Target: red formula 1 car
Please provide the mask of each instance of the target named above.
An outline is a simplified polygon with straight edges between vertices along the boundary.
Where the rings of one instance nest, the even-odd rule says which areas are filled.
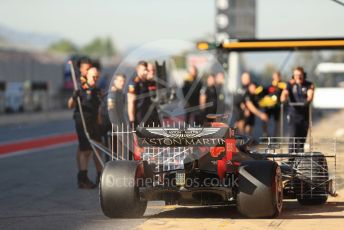
[[[224,123],[212,122],[206,127],[192,127],[179,123],[162,127],[139,127],[132,133],[135,137],[134,160],[125,160],[131,157],[117,156],[115,150],[113,160],[105,165],[100,184],[100,202],[103,213],[110,218],[127,217],[139,217],[143,215],[147,206],[147,201],[162,200],[167,204],[192,205],[223,205],[236,204],[238,211],[245,216],[252,218],[275,217],[281,213],[284,199],[288,198],[296,199],[302,204],[322,204],[326,202],[328,194],[333,194],[326,156],[319,152],[306,152],[300,153],[278,152],[277,149],[281,149],[288,144],[278,139],[273,140],[268,139],[262,152],[250,149],[252,145],[250,137],[236,134],[235,130]],[[115,135],[123,136],[123,132],[116,131]]]

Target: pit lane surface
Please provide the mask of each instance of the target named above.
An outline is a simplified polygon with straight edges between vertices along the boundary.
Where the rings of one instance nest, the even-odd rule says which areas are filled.
[[[130,229],[142,223],[146,219],[126,220],[111,220],[104,217],[101,212],[98,200],[98,190],[81,190],[76,188],[76,174],[75,157],[76,145],[59,148],[47,151],[36,152],[29,154],[5,158],[0,160],[0,170],[1,174],[0,181],[0,229],[92,229],[96,228],[117,229]],[[155,208],[151,208],[147,211],[147,215],[154,214]],[[95,177],[95,173],[91,173],[91,179]]]
[[[23,155],[17,155],[0,159],[0,229],[231,229],[326,229],[342,229],[344,222],[344,195],[343,190],[339,190],[339,197],[331,198],[327,204],[322,206],[304,207],[293,201],[285,201],[282,215],[276,219],[246,219],[239,215],[234,207],[189,207],[163,206],[161,202],[150,202],[144,218],[136,219],[107,219],[101,212],[98,200],[98,190],[80,190],[76,188],[76,167],[75,158],[76,144],[47,150],[36,150]],[[332,131],[327,124],[331,124],[335,127],[343,127],[342,118],[344,114],[340,113],[333,118],[324,120],[326,124],[314,129],[314,133],[321,133],[325,135],[332,135]],[[343,162],[343,149],[339,149],[338,162]],[[339,163],[338,174],[343,176],[343,167]],[[93,165],[91,171],[91,179],[95,178]]]

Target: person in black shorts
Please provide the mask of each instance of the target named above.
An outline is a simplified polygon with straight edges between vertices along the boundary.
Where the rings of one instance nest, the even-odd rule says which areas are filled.
[[[200,93],[202,86],[202,84],[199,77],[198,76],[198,71],[196,67],[197,66],[190,66],[188,70],[188,73],[185,80],[184,79],[184,84],[182,88],[182,92],[184,97],[185,102],[184,106],[185,112],[185,121],[188,125],[189,124],[195,123],[197,125],[201,123],[200,104]]]
[[[253,83],[250,83],[246,94],[245,97],[245,108],[244,113],[245,119],[244,117],[245,124],[244,126],[245,134],[250,135],[252,135],[254,124],[255,126],[255,116],[259,117],[262,121],[266,121],[269,119],[268,118],[267,114],[259,110],[259,106],[258,102],[260,97],[260,92],[261,86],[257,87],[257,84]]]
[[[84,131],[81,115],[77,101],[78,96],[81,102],[81,108],[82,108],[88,133],[93,140],[100,141],[98,118],[98,110],[100,103],[100,90],[96,86],[99,75],[97,69],[91,66],[92,63],[90,59],[86,58],[82,58],[79,63],[80,77],[79,76],[80,83],[79,90],[74,91],[72,97],[68,101],[68,108],[74,108],[74,113],[73,117],[75,122],[75,126],[79,143],[77,154],[77,162],[79,171],[77,177],[78,188],[87,189],[94,188],[97,186],[88,177],[87,173],[88,171],[88,164],[92,151],[92,149]],[[98,174],[96,178],[99,178],[102,169],[99,161],[96,165]]]

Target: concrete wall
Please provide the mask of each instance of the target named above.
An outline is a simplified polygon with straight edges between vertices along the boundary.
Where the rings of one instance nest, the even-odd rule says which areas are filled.
[[[48,54],[42,53],[33,53],[17,51],[4,50],[0,50],[0,81],[11,82],[38,81],[48,82],[49,86],[49,93],[55,94],[59,91],[62,84],[63,58],[59,58]]]
[[[35,94],[29,93],[23,101],[31,101],[35,98],[39,97],[42,102],[42,109],[45,110],[57,108],[60,108],[63,103],[61,102],[62,98],[60,93],[63,79],[63,58],[54,56],[46,53],[9,50],[2,49],[0,52],[0,82],[26,82],[24,83],[39,81],[48,83],[48,92],[40,92]],[[0,104],[1,106],[4,102],[3,92],[0,92]],[[0,111],[3,110],[0,105]]]

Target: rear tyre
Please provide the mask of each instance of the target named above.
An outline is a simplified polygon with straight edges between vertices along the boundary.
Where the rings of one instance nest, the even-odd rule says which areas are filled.
[[[280,168],[276,162],[265,160],[260,161],[256,160],[256,161],[244,161],[239,168],[237,203],[237,210],[243,215],[250,218],[267,218],[276,217],[281,213],[283,204],[283,190],[281,172]]]
[[[313,153],[317,156],[308,158],[306,157],[296,159],[295,165],[298,174],[295,188],[296,195],[298,202],[302,205],[319,205],[323,204],[327,201],[328,197],[328,183],[329,179],[327,161],[322,153]]]
[[[139,195],[139,191],[136,182],[136,174],[138,163],[134,161],[111,161],[106,163],[100,180],[99,189],[100,204],[103,212],[107,217],[112,218],[135,218],[142,217],[146,209],[147,205],[147,201],[141,201]]]

